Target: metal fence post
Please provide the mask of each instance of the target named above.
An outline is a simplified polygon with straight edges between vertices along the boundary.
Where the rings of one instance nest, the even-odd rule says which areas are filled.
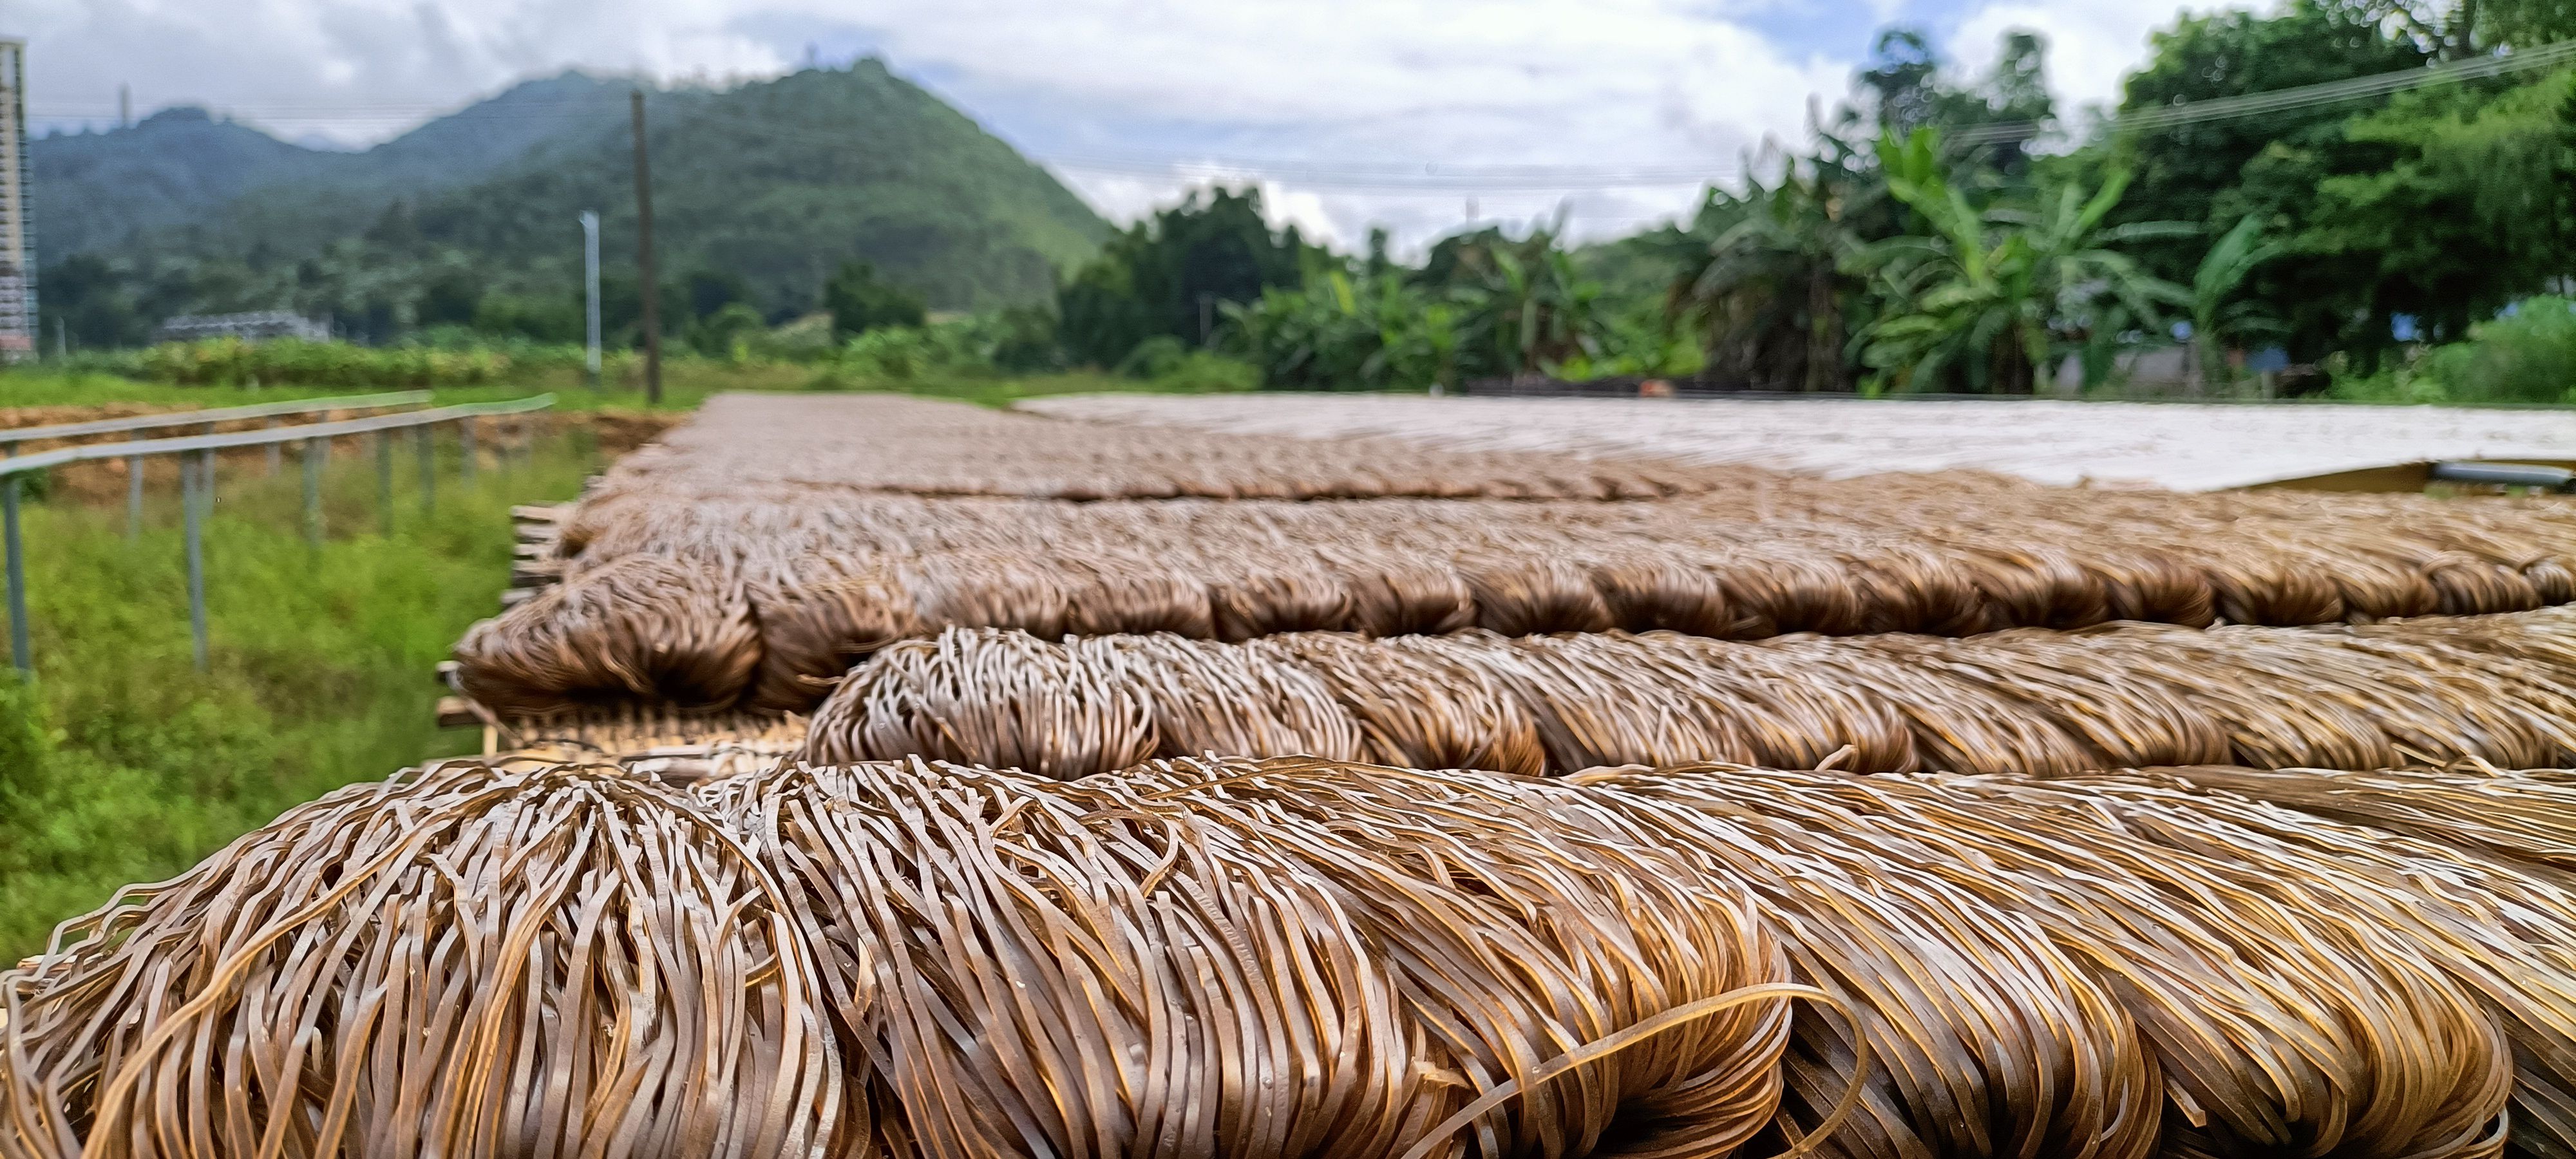
[[[421,486],[421,508],[425,514],[434,510],[435,490],[435,471],[433,429],[428,423],[415,427]]]
[[[127,538],[130,543],[139,539],[143,514],[144,486],[144,457],[137,455],[127,457],[126,461],[129,469]]]
[[[32,674],[31,642],[27,608],[20,523],[21,476],[12,473],[0,489],[0,524],[4,524],[6,577],[12,665],[22,674]]]
[[[212,496],[213,451],[198,451],[198,467],[191,473],[182,459],[183,505],[185,512],[185,541],[194,665],[201,673],[209,668],[202,523]]]
[[[461,456],[461,480],[469,486],[475,481],[477,468],[476,455],[476,420],[470,417],[460,420],[458,425]]]
[[[325,458],[327,454],[328,439],[307,439],[303,441],[302,451],[303,485],[303,513],[306,535],[312,546],[318,549],[324,541],[323,511],[321,505],[321,484]]]
[[[377,456],[380,507],[384,534],[391,535],[394,526],[392,434],[389,430],[379,430],[374,434]]]

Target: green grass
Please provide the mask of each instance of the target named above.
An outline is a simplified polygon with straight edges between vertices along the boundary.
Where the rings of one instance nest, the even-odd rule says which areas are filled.
[[[362,386],[272,386],[182,385],[99,374],[63,374],[40,368],[0,371],[0,407],[69,406],[134,403],[183,408],[215,408],[325,397],[381,393],[393,388]],[[540,373],[492,384],[432,388],[433,399],[439,405],[512,399],[547,391],[555,393],[559,410],[646,409],[645,394],[638,385],[612,380],[598,390],[584,385],[578,374]],[[799,389],[812,374],[744,373],[722,363],[700,367],[674,367],[666,376],[666,395],[657,410],[690,410],[715,391],[745,389]]]
[[[254,458],[218,468],[219,497],[206,532],[211,671],[193,670],[178,504],[161,486],[138,539],[128,542],[122,504],[29,503],[24,518],[36,677],[31,685],[0,675],[0,965],[39,950],[55,923],[103,903],[119,884],[166,879],[299,801],[430,758],[472,751],[479,737],[435,727],[433,667],[470,622],[494,613],[512,558],[511,503],[570,497],[597,463],[585,432],[540,445],[532,460],[503,475],[487,465],[471,489],[458,478],[453,445],[445,445],[433,511],[422,512],[408,440],[397,457],[395,523],[385,532],[372,459],[355,454],[332,462],[325,490],[326,543],[317,550],[303,539],[296,460],[272,480]]]

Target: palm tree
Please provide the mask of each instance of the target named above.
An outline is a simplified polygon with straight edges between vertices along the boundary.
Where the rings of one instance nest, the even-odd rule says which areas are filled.
[[[2119,333],[2152,324],[2168,306],[2189,307],[2191,294],[2146,272],[2117,246],[2141,240],[2196,232],[2186,223],[2157,222],[2103,225],[2128,184],[2126,174],[2114,174],[2090,197],[2072,183],[2041,189],[2036,208],[1976,207],[1946,176],[1937,137],[1927,128],[1902,141],[1884,135],[1877,150],[1890,193],[1931,227],[1927,235],[1905,235],[1875,244],[1855,263],[1872,271],[1875,288],[1891,305],[1861,336],[1862,360],[1904,390],[1960,388],[1975,392],[2030,393],[2043,373],[2061,358]]]

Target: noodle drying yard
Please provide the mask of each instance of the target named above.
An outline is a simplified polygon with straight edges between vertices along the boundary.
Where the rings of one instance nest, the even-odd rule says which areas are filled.
[[[2555,498],[2064,487],[1990,470],[1865,474],[1382,431],[1343,437],[1087,422],[889,396],[722,396],[561,510],[529,511],[522,590],[455,646],[457,710],[487,724],[491,754],[412,769],[301,805],[172,881],[131,887],[0,980],[0,1159],[82,1156],[1609,1156],[1900,1159],[2576,1159],[2576,751],[2576,504]]]

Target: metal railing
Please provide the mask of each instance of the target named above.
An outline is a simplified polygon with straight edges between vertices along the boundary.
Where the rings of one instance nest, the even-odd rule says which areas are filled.
[[[140,533],[143,460],[164,454],[179,458],[195,666],[205,670],[208,658],[202,525],[213,496],[215,455],[222,450],[301,443],[303,451],[303,514],[307,537],[318,545],[322,538],[321,499],[322,465],[330,439],[373,434],[376,438],[380,498],[389,528],[392,520],[392,432],[409,428],[417,434],[424,509],[434,504],[435,464],[430,454],[432,428],[441,423],[457,423],[463,447],[463,476],[470,481],[476,469],[475,426],[478,419],[531,413],[552,406],[552,393],[506,402],[471,404],[280,428],[67,447],[0,459],[0,546],[5,548],[6,592],[12,666],[24,674],[33,670],[20,525],[20,506],[25,477],[35,472],[75,463],[125,459],[129,475],[128,538]],[[186,414],[187,422],[202,422],[216,410]],[[353,409],[344,398],[330,409]]]
[[[189,411],[167,412],[74,423],[0,430],[0,454],[15,455],[21,443],[202,425],[211,433],[217,423],[277,418],[345,410],[392,409],[424,405],[432,399],[431,391],[416,390]]]
[[[2543,488],[2560,493],[2576,492],[2576,471],[2553,466],[2475,461],[2443,461],[2432,464],[2429,474],[2430,480],[2511,487]]]

